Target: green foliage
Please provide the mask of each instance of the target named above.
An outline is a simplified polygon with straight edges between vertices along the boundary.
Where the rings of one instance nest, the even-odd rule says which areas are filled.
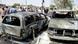
[[[54,2],[57,7],[57,8],[64,9],[62,8],[67,9],[72,9],[73,3],[72,5],[73,1],[71,0],[54,0]]]
[[[20,6],[20,4],[15,3],[15,5],[14,3],[12,7],[16,8],[14,7],[19,6]]]
[[[31,4],[27,6],[29,7],[27,8],[32,8],[33,5]]]
[[[50,7],[50,8],[52,11],[55,7],[56,6],[51,4]]]

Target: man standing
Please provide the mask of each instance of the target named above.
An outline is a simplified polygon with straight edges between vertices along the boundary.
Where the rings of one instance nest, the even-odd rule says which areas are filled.
[[[49,10],[46,8],[45,10],[44,8],[44,12],[47,16],[47,14]]]

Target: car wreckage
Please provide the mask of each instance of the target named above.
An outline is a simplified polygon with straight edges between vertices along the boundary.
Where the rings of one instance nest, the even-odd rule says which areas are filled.
[[[49,18],[48,20],[49,17],[41,13],[27,12],[16,12],[18,13],[14,13],[7,15],[3,18],[2,25],[2,31],[3,29],[2,33],[5,34],[6,34],[13,37],[14,38],[18,40],[22,40],[27,38],[27,37],[31,35],[32,37],[33,31],[34,29],[34,34],[40,33],[40,31],[45,30],[47,29],[48,25]]]
[[[62,40],[71,41],[78,41],[78,19],[76,17],[75,11],[71,10],[58,10],[60,11],[56,10],[58,11],[54,11],[52,15],[52,18],[49,23],[47,33],[48,31],[48,35],[50,39]]]

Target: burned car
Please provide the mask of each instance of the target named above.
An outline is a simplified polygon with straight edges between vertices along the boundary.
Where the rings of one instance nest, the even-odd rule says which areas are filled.
[[[76,18],[75,11],[71,10],[61,10],[63,11],[59,10],[61,11],[55,11],[53,14],[52,18],[49,23],[47,33],[48,31],[48,34],[51,40],[52,39],[60,40],[73,41],[78,41],[78,19]]]
[[[48,17],[45,15],[40,13],[34,13],[34,12],[21,12],[19,13],[18,11],[17,13],[12,13],[12,14],[9,14],[7,15],[3,18],[3,21],[2,21],[2,29],[3,31],[2,32],[3,34],[6,34],[13,37],[14,38],[18,40],[23,40],[23,39],[26,39],[28,36],[33,34],[33,29],[36,35],[36,32],[40,32],[41,30],[43,30],[43,29],[46,30],[48,26]],[[44,28],[45,28],[45,29]]]

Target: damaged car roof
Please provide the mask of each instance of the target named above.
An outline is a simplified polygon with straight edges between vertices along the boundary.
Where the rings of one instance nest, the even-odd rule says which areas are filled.
[[[35,14],[38,14],[34,12],[18,12],[16,13],[8,14],[5,16],[19,16],[21,17],[24,16],[22,17],[27,16]]]

